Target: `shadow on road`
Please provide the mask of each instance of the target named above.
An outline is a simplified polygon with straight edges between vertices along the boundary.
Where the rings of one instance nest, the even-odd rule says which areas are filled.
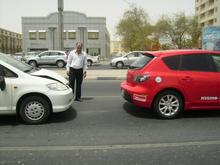
[[[135,106],[132,104],[128,102],[126,102],[125,104],[124,102],[123,108],[125,111],[133,116],[140,118],[152,118],[159,119],[159,120],[161,119],[157,117],[156,114],[154,114],[153,110],[145,108]],[[180,118],[213,118],[220,118],[220,110],[197,110],[195,111],[184,111],[180,116]]]
[[[123,105],[123,109],[129,114],[138,118],[155,118],[155,116],[150,109],[148,109],[140,107],[135,106],[132,104],[128,102],[125,102]]]
[[[184,118],[211,118],[209,117],[213,118],[217,118],[215,117],[219,118],[220,116],[220,110],[199,110],[199,111],[197,110],[195,111],[185,111],[182,115],[181,117]]]
[[[1,115],[0,118],[0,126],[11,125],[12,126],[16,126],[24,123],[23,122],[17,115]]]
[[[48,123],[58,123],[63,122],[61,123],[65,122],[70,121],[75,119],[77,115],[77,111],[72,107],[70,108],[66,111],[58,113],[53,113],[49,120],[48,119]]]
[[[70,121],[75,119],[77,115],[77,113],[75,109],[71,108],[67,109],[69,110],[63,112],[57,113],[53,113],[50,117],[47,122],[42,124],[42,125],[44,124],[57,123]],[[20,119],[18,115],[1,115],[0,118],[0,126],[5,126],[9,125],[14,126],[22,125],[26,125],[26,123],[25,123]]]

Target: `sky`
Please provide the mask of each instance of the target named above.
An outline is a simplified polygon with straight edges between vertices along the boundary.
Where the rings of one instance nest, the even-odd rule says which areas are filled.
[[[134,4],[138,7],[143,8],[148,15],[150,20],[152,24],[156,22],[162,14],[171,15],[175,13],[183,12],[187,15],[193,15],[195,12],[195,0],[64,0],[64,10],[69,11],[75,11],[83,13],[88,17],[106,17],[107,28],[110,32],[111,38],[115,38],[116,27],[119,22],[123,17],[124,12],[129,9],[130,4]],[[39,17],[44,17],[48,16],[51,12],[57,12],[57,0],[0,0],[0,27],[11,31],[21,33],[21,17],[30,17],[34,16]]]

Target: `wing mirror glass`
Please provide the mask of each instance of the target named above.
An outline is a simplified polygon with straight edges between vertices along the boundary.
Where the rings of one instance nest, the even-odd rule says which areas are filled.
[[[4,76],[0,76],[0,89],[3,91],[5,89],[6,85]]]

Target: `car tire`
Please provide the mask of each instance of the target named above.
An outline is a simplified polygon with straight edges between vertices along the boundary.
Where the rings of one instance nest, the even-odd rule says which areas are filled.
[[[116,68],[121,69],[124,67],[124,63],[122,62],[117,62],[116,64]]]
[[[177,118],[183,110],[183,100],[179,93],[176,92],[171,90],[167,90],[158,94],[154,101],[153,106],[153,108],[155,112],[158,116],[159,118],[170,119]]]
[[[59,68],[63,68],[65,65],[64,61],[59,60],[59,61],[56,62],[57,67]]]
[[[33,61],[29,61],[29,65],[34,66],[32,67],[37,67],[37,62],[32,60]]]
[[[47,100],[42,97],[38,96],[30,96],[26,98],[21,102],[21,104],[19,110],[19,114],[23,121],[29,124],[39,124],[43,123],[47,120],[51,113],[51,109],[49,104]]]
[[[87,64],[88,66],[92,66],[93,62],[91,60],[87,60]]]

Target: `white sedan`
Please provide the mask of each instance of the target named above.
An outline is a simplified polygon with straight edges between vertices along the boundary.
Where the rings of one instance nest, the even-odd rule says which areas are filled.
[[[37,124],[45,122],[51,114],[53,112],[59,112],[64,111],[68,109],[72,106],[73,100],[73,96],[71,88],[68,85],[68,81],[63,77],[54,72],[48,70],[42,69],[36,69],[31,66],[17,60],[7,55],[0,53],[0,114],[18,114],[26,123],[33,124]]]

